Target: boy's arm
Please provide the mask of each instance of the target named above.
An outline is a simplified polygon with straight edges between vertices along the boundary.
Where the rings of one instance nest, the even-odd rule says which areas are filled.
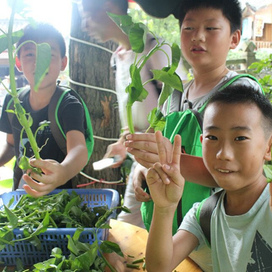
[[[6,136],[6,140],[3,144],[0,153],[0,166],[2,166],[11,160],[15,154],[14,149],[14,139],[12,134],[7,134]]]
[[[173,241],[172,234],[172,227],[174,215],[179,201],[182,195],[184,184],[184,179],[180,173],[180,150],[181,142],[180,137],[178,134],[175,138],[171,159],[167,164],[155,163],[153,167],[148,170],[147,177],[147,181],[154,204],[154,211],[151,226],[149,233],[146,251],[146,267],[148,272],[157,271],[172,271],[196,246],[198,242],[197,238],[193,235],[185,231],[179,231]],[[160,156],[160,161],[163,162],[164,153],[161,133],[157,131],[156,136],[158,147],[158,152]],[[180,246],[181,241],[183,246]]]
[[[40,175],[33,173],[29,176],[25,173],[23,177],[27,184],[23,186],[26,192],[35,197],[38,197],[49,193],[58,187],[64,184],[82,170],[82,168],[86,165],[88,157],[86,144],[85,142],[85,138],[82,132],[73,130],[67,133],[67,154],[63,162],[59,163],[53,160],[32,160],[31,165],[35,167],[41,168],[44,174]],[[37,180],[38,182],[34,181]]]
[[[128,152],[134,155],[136,161],[142,165],[147,168],[151,167],[155,162],[159,161],[157,147],[154,133],[143,133],[141,134],[130,134],[126,136],[127,141],[125,143]],[[181,172],[185,179],[191,182],[194,182],[206,186],[214,187],[218,187],[214,180],[208,171],[205,166],[202,158],[185,154],[181,154],[180,162],[180,166]],[[165,156],[166,160],[170,159],[172,149],[172,145],[170,141],[165,137],[163,137],[163,141],[165,152]]]

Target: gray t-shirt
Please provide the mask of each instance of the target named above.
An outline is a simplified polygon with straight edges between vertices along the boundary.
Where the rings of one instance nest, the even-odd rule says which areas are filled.
[[[270,196],[269,191],[269,186],[268,184],[258,199],[249,211],[244,214],[236,216],[230,216],[225,213],[224,203],[225,191],[220,197],[217,205],[212,214],[211,223],[211,250],[206,244],[204,235],[195,215],[199,203],[195,204],[191,210],[187,214],[181,224],[180,228],[193,234],[199,239],[199,244],[190,257],[199,264],[204,271],[239,272],[272,271],[272,233],[271,229],[272,223],[272,212],[269,205]],[[212,267],[211,265],[212,258]]]
[[[182,111],[184,111],[190,108],[198,111],[218,90],[232,78],[239,74],[238,73],[234,71],[229,71],[219,82],[210,92],[203,96],[197,98],[191,101],[187,100],[189,90],[194,81],[194,79],[184,85],[184,91],[182,94],[178,91],[174,91],[173,95],[172,96],[170,106],[168,110],[168,102],[167,100],[163,106],[162,113],[167,116],[167,112]],[[260,85],[255,81],[247,77],[241,77],[232,83],[232,85],[242,85],[251,86],[257,90],[257,91],[261,91]]]

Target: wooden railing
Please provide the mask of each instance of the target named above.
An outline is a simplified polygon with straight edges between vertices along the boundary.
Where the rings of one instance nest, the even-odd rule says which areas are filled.
[[[256,46],[257,50],[263,48],[271,48],[272,50],[272,42],[270,41],[254,41],[254,42]]]

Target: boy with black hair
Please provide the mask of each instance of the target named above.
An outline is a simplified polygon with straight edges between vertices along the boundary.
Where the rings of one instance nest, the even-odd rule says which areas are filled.
[[[84,118],[84,113],[82,105],[77,98],[68,93],[62,101],[58,113],[59,120],[67,139],[67,156],[62,152],[52,134],[50,126],[44,129],[39,131],[36,138],[38,146],[41,148],[40,153],[42,160],[31,160],[31,165],[42,169],[43,173],[40,175],[33,172],[29,175],[23,173],[18,164],[20,157],[24,154],[30,158],[34,155],[31,148],[26,134],[20,135],[22,128],[17,118],[12,118],[11,124],[9,118],[6,109],[12,96],[7,95],[3,106],[0,122],[0,129],[7,134],[5,146],[0,156],[0,165],[4,164],[16,154],[16,163],[14,169],[14,179],[13,190],[23,186],[26,192],[36,197],[47,194],[58,187],[63,188],[72,188],[71,178],[75,176],[86,164],[88,155],[85,141]],[[56,82],[60,72],[65,69],[67,62],[65,41],[59,31],[49,24],[43,23],[38,23],[35,25],[28,25],[24,30],[24,34],[17,43],[18,53],[18,57],[16,61],[17,68],[22,71],[31,88],[23,98],[22,105],[31,116],[33,120],[33,124],[31,128],[34,134],[40,123],[48,119],[48,109],[52,98],[56,90]],[[51,48],[51,62],[47,73],[39,86],[38,91],[34,91],[34,79],[36,59],[36,45],[32,42],[24,43],[31,40],[37,43],[48,43]]]
[[[189,255],[205,271],[218,271],[222,272],[237,271],[269,271],[272,266],[271,252],[272,242],[271,227],[272,221],[272,213],[269,201],[272,196],[272,186],[267,184],[266,178],[263,173],[263,164],[271,159],[272,131],[272,105],[265,97],[250,86],[238,85],[228,87],[214,95],[209,101],[204,113],[203,134],[201,138],[203,146],[203,158],[205,165],[218,185],[224,189],[220,196],[212,212],[209,224],[211,240],[209,245],[199,222],[198,214],[204,207],[209,198],[201,203],[194,204],[193,208],[188,212],[180,226],[178,232],[172,237],[173,216],[184,188],[184,179],[180,172],[180,148],[181,140],[180,136],[176,134],[172,155],[172,160],[165,164],[157,163],[148,170],[147,181],[154,203],[154,212],[147,245],[146,256],[146,267],[149,272],[156,271],[171,271],[185,258]],[[164,157],[163,141],[161,133],[157,133],[156,137],[160,158]]]
[[[111,65],[115,70],[115,74],[116,90],[118,103],[119,115],[123,132],[117,142],[108,146],[107,151],[104,157],[112,157],[118,155],[120,160],[111,167],[117,167],[121,166],[127,155],[126,149],[124,145],[125,136],[128,132],[128,124],[126,110],[128,95],[125,91],[130,82],[130,76],[129,69],[135,58],[136,54],[132,51],[128,36],[115,24],[108,15],[108,12],[119,15],[127,15],[128,7],[128,0],[82,0],[80,6],[82,13],[82,27],[87,31],[90,36],[94,38],[99,42],[105,42],[111,40],[117,42],[119,46],[112,55],[111,61]],[[136,132],[145,132],[149,125],[147,117],[149,112],[157,106],[157,102],[161,88],[162,83],[154,80],[149,82],[144,86],[148,93],[147,98],[142,102],[135,102],[132,107],[132,113],[134,126]],[[132,184],[133,175],[135,171],[136,163],[134,163],[131,170],[125,194],[124,205],[131,209],[131,213],[127,213],[123,212],[118,216],[118,220],[128,222],[141,227],[144,227],[139,209],[141,204],[136,201]],[[157,51],[146,63],[141,71],[142,82],[146,82],[153,77],[151,69],[161,69],[168,65],[168,60],[166,55],[161,51]],[[138,60],[149,52],[158,42],[149,34],[147,37],[145,48],[143,53],[137,55]],[[187,77],[184,67],[180,64],[176,72],[180,75],[181,79],[185,80]],[[171,60],[171,48],[165,44],[162,48],[168,55]]]
[[[226,66],[226,59],[230,49],[235,49],[239,43],[241,35],[241,23],[242,15],[240,5],[238,0],[200,0],[196,1],[186,0],[181,0],[180,5],[179,20],[181,28],[181,48],[183,55],[192,68],[194,78],[189,82],[184,85],[184,93],[174,91],[172,95],[164,105],[162,112],[166,117],[166,121],[168,125],[164,131],[164,135],[171,135],[175,130],[175,133],[184,133],[184,128],[182,131],[178,129],[178,124],[181,119],[181,113],[188,111],[188,110],[197,112],[201,120],[203,112],[199,112],[211,96],[228,84],[245,86],[253,86],[255,90],[261,92],[261,86],[249,77],[234,78],[238,75],[235,71],[230,71]],[[202,159],[202,150],[200,141],[197,138],[194,148],[190,150],[187,142],[183,141],[182,147],[185,152],[181,156],[181,172],[186,179],[185,190],[180,206],[177,212],[181,218],[177,221],[182,221],[182,219],[193,204],[205,198],[211,193],[211,189],[206,186],[216,186],[212,178],[205,168]],[[145,167],[134,184],[136,196],[138,200],[143,201],[142,208],[142,215],[147,229],[149,229],[152,217],[152,213],[153,209],[149,194],[142,189],[142,179],[144,179],[145,171],[156,162],[158,161],[157,148],[154,134],[134,134],[127,136],[127,151],[134,155],[136,160]],[[171,146],[170,141],[164,137],[166,153],[166,161],[170,159]],[[175,222],[173,229],[174,234],[180,223],[180,222]],[[194,133],[194,129],[189,127],[187,134],[189,135]],[[235,78],[234,82],[230,81]]]

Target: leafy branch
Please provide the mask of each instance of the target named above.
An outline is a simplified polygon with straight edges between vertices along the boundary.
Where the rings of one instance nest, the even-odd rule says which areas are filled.
[[[160,109],[163,104],[172,93],[174,89],[181,91],[183,91],[182,81],[176,73],[176,70],[180,61],[181,53],[179,46],[175,42],[172,46],[163,40],[161,41],[151,32],[147,28],[143,23],[134,23],[129,15],[119,15],[108,13],[110,17],[124,33],[128,36],[131,46],[131,48],[136,54],[134,63],[130,67],[130,73],[131,83],[126,88],[126,93],[128,93],[127,112],[128,125],[130,133],[134,133],[134,128],[132,114],[132,106],[136,101],[141,102],[147,97],[148,93],[144,86],[150,81],[157,80],[163,83],[162,91],[158,100],[157,108],[153,109],[147,118],[151,126],[147,129],[153,128],[162,130],[164,126],[164,123]],[[150,57],[158,51],[162,51],[167,56],[168,62],[168,66],[160,70],[152,70],[153,78],[143,83],[142,81],[140,72]],[[138,60],[138,54],[144,51],[147,35],[147,33],[151,33],[157,42],[157,44],[145,55]],[[172,56],[171,64],[168,54],[162,48],[166,45],[171,48]]]
[[[272,96],[271,98],[272,92],[272,74],[271,76],[272,68],[272,54],[270,54],[268,58],[252,63],[248,68],[251,73],[258,77],[259,81],[262,86],[264,90],[265,94],[271,102]],[[267,182],[272,182],[272,167],[271,162],[272,161],[268,162],[263,166],[265,175],[267,179]],[[272,149],[271,152],[272,154]]]
[[[265,93],[271,101],[272,89],[272,74],[271,76],[272,68],[272,54],[270,54],[268,58],[261,60],[257,62],[252,63],[248,68],[250,72],[257,76],[260,82],[263,87]]]
[[[15,69],[16,59],[16,55],[18,51],[24,44],[31,42],[36,45],[36,57],[35,80],[35,85],[34,90],[37,91],[41,82],[48,71],[51,59],[51,49],[49,45],[45,43],[41,44],[37,44],[33,41],[26,41],[19,46],[16,50],[14,44],[18,42],[23,35],[23,30],[15,31],[13,33],[13,29],[14,19],[16,14],[24,17],[27,7],[23,0],[10,0],[9,4],[11,8],[11,13],[9,21],[8,30],[7,34],[2,28],[0,31],[3,33],[0,37],[0,53],[6,50],[8,50],[9,65],[10,69],[9,75],[10,79],[10,89],[1,82],[6,90],[12,97],[14,104],[14,109],[7,110],[8,112],[16,115],[28,138],[33,151],[36,158],[40,160],[39,148],[37,144],[36,139],[31,129],[33,121],[30,115],[25,110],[22,106],[18,94],[16,86]],[[35,171],[37,171],[37,169],[32,168],[29,163],[27,164],[24,162],[27,158],[23,157],[23,163],[19,163],[20,167],[24,170],[31,168]]]

